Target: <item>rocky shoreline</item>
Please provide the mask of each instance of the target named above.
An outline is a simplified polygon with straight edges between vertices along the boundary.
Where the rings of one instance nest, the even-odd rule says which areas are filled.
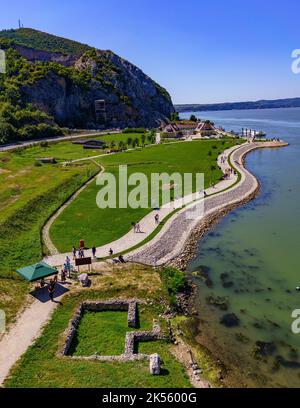
[[[257,145],[259,144],[254,145],[251,149],[245,151],[240,158],[240,170],[245,171],[255,179],[256,187],[249,195],[245,195],[241,200],[225,205],[208,215],[197,225],[193,229],[185,242],[181,252],[172,259],[169,264],[182,270],[185,270],[189,262],[194,259],[196,255],[198,242],[218,224],[222,218],[235,209],[246,204],[254,199],[258,195],[261,188],[261,185],[259,181],[256,177],[246,170],[244,165],[247,154],[259,148],[268,147],[270,148],[287,146],[288,144],[284,142],[265,142],[265,144]]]
[[[225,216],[235,209],[246,204],[254,199],[258,194],[260,190],[260,182],[254,192],[246,198],[242,199],[241,201],[234,204],[231,204],[223,208],[218,210],[209,216],[203,221],[194,228],[190,235],[188,239],[185,243],[181,253],[173,259],[170,263],[170,265],[180,269],[185,270],[189,262],[195,258],[197,251],[198,242],[202,238],[212,230],[221,220]]]

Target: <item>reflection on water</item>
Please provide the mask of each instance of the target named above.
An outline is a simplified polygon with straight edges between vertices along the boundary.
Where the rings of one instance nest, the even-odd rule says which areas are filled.
[[[266,131],[269,137],[282,137],[291,144],[288,148],[260,150],[251,153],[247,158],[246,165],[260,180],[262,187],[260,195],[255,200],[225,217],[216,228],[199,243],[198,254],[188,267],[188,272],[199,287],[199,307],[201,311],[198,340],[214,351],[228,367],[238,369],[242,379],[241,385],[256,386],[300,386],[300,335],[293,334],[291,330],[292,319],[291,314],[294,309],[300,309],[300,293],[295,290],[295,286],[300,286],[300,251],[299,246],[300,218],[300,109],[291,109],[214,112],[199,113],[199,117],[213,119],[217,125],[223,125],[228,129],[239,130],[243,127]]]

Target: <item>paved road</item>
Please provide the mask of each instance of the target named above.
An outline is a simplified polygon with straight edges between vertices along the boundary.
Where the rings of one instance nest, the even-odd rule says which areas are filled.
[[[92,132],[73,135],[64,136],[60,136],[46,139],[42,139],[28,140],[30,141],[16,143],[0,146],[0,152],[11,151],[21,147],[24,147],[38,144],[42,142],[49,142],[66,141],[79,138],[79,139],[83,137],[105,135],[109,133],[112,134],[116,134],[121,132],[119,131],[113,131],[105,130],[107,131],[99,132]]]

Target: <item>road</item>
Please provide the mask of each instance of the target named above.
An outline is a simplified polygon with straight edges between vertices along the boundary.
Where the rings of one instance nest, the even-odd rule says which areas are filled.
[[[112,134],[116,134],[121,132],[119,131],[115,131],[105,130],[107,131],[99,132],[95,132],[95,131],[87,133],[77,134],[75,135],[61,136],[45,139],[38,139],[21,142],[0,146],[0,152],[11,151],[16,149],[22,147],[30,146],[38,144],[41,142],[49,142],[66,141],[74,139],[92,136],[98,136],[105,135],[109,133]]]

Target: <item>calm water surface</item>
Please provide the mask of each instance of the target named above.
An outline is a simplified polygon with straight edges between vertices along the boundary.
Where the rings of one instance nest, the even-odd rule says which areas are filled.
[[[197,256],[189,265],[188,272],[199,287],[198,299],[201,318],[197,340],[211,349],[229,368],[229,374],[239,373],[241,386],[287,386],[300,387],[300,335],[293,334],[291,330],[292,319],[291,314],[294,309],[300,309],[300,293],[294,289],[300,284],[300,108],[282,109],[206,112],[196,114],[201,118],[208,118],[230,130],[240,131],[242,127],[266,131],[268,137],[280,137],[289,142],[290,146],[286,148],[260,150],[250,153],[246,160],[246,167],[255,174],[261,183],[261,192],[255,200],[225,217],[209,235],[199,242]],[[227,313],[234,313],[239,320],[239,325],[229,328],[220,323],[220,319]],[[228,309],[224,310],[207,303],[209,295],[213,300],[219,296]],[[208,275],[212,286],[208,287],[203,278],[203,273]],[[189,113],[181,116],[189,117]]]

